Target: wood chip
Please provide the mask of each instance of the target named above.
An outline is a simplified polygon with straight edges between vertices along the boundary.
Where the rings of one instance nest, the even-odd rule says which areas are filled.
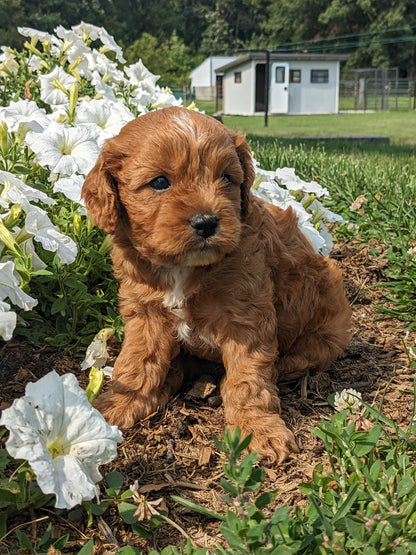
[[[200,449],[200,453],[198,462],[199,466],[204,466],[209,464],[211,457],[212,453],[212,449],[208,446],[204,446]]]
[[[186,395],[186,399],[205,399],[215,391],[216,385],[213,380],[212,376],[208,375],[202,375]]]

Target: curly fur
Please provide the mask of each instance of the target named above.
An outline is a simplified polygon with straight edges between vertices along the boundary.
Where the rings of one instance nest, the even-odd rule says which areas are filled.
[[[250,191],[254,176],[250,150],[242,135],[233,133],[209,116],[176,107],[148,113],[127,124],[116,137],[107,141],[83,188],[83,198],[94,222],[112,236],[114,272],[120,281],[120,310],[125,322],[125,336],[121,352],[116,362],[111,390],[98,397],[97,406],[110,423],[127,428],[163,406],[181,383],[180,349],[203,358],[223,363],[226,372],[221,387],[227,425],[240,427],[243,435],[253,432],[251,448],[270,461],[281,461],[297,448],[294,436],[281,418],[277,381],[296,378],[306,373],[324,370],[346,348],[350,335],[350,309],[344,295],[341,274],[333,261],[315,253],[308,239],[298,228],[296,216],[291,209],[284,211],[253,196]],[[214,218],[217,223],[213,230],[197,229],[200,219]],[[166,189],[155,191],[154,180],[161,176],[168,180]]]

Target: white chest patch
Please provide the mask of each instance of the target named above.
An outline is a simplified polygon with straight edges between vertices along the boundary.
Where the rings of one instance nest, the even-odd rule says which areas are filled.
[[[191,271],[189,268],[173,268],[170,273],[170,282],[171,290],[165,294],[163,305],[178,317],[177,335],[179,340],[186,343],[189,342],[191,329],[190,328],[186,321],[186,310],[184,307],[185,299],[184,284]]]
[[[171,288],[164,296],[163,305],[171,311],[178,319],[176,333],[178,340],[186,345],[195,347],[198,344],[202,344],[211,349],[216,349],[216,344],[212,334],[206,335],[201,334],[200,330],[196,330],[191,328],[188,323],[189,315],[186,305],[186,296],[184,288],[185,283],[192,270],[189,268],[176,268],[171,270],[169,278],[169,284]],[[193,291],[188,290],[188,294],[192,294]]]
[[[166,293],[164,298],[163,305],[171,310],[182,309],[185,299],[184,284],[191,271],[191,268],[175,268],[170,271],[169,284],[171,288],[169,292]]]

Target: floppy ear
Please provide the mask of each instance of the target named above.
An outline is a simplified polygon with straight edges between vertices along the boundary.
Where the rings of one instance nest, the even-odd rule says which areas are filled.
[[[82,198],[84,199],[86,207],[94,223],[108,234],[113,234],[117,226],[118,220],[120,213],[120,205],[118,195],[116,174],[118,169],[120,169],[122,156],[118,151],[114,144],[114,140],[109,140],[105,144],[99,156],[95,165],[87,176],[82,189]]]
[[[250,207],[251,188],[255,177],[255,171],[250,148],[245,139],[245,136],[240,134],[230,133],[232,139],[233,139],[240,161],[244,174],[244,180],[241,186],[241,209],[243,217],[247,215]]]

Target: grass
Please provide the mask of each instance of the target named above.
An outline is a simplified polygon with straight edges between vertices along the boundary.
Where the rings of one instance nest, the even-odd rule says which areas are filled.
[[[274,116],[268,117],[268,126],[264,127],[264,116],[247,117],[241,116],[223,116],[223,122],[227,127],[248,134],[277,137],[316,136],[346,136],[369,135],[384,135],[390,138],[390,142],[394,145],[399,144],[416,144],[416,136],[414,130],[416,126],[416,111],[398,112],[350,113],[346,114]]]
[[[325,204],[334,211],[341,214],[348,223],[337,231],[338,239],[349,240],[353,235],[365,244],[371,239],[378,239],[380,248],[372,250],[374,255],[385,252],[390,263],[386,295],[394,304],[394,308],[380,308],[385,314],[405,320],[412,328],[416,330],[416,256],[408,251],[416,245],[416,230],[414,224],[416,220],[416,152],[411,145],[360,144],[343,141],[317,142],[284,141],[266,137],[247,135],[255,157],[264,169],[273,170],[279,167],[294,167],[297,175],[306,181],[315,180],[328,189],[332,198]],[[359,209],[351,210],[351,205],[361,195],[366,199]]]

